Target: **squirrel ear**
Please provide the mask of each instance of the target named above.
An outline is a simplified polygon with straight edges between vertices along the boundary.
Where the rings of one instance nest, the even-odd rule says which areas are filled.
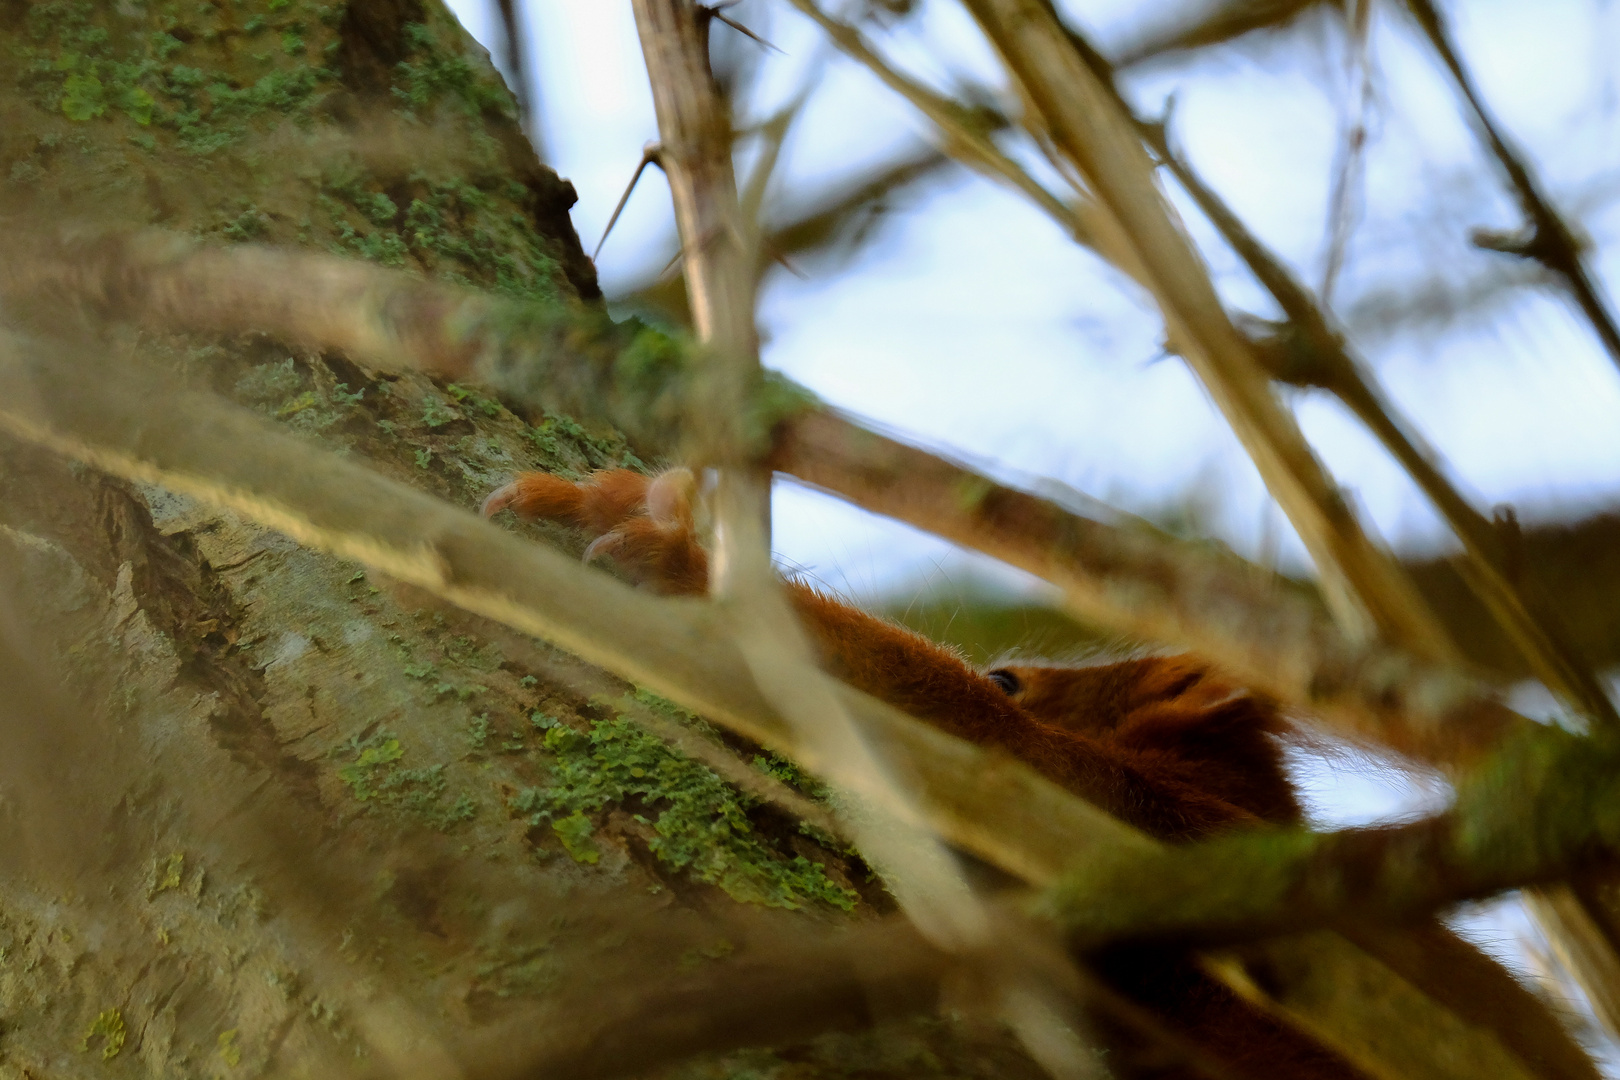
[[[1017,695],[1023,688],[1022,680],[1013,672],[1007,669],[997,669],[987,673],[986,677],[993,682],[1009,696]]]

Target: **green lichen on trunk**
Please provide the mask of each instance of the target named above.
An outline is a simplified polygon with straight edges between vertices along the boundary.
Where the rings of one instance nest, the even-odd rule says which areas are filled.
[[[827,921],[889,902],[855,858],[644,734],[560,674],[576,663],[541,644],[249,523],[158,489],[114,483],[6,439],[0,441],[0,573],[22,566],[33,645],[75,696],[94,762],[77,764],[71,800],[45,789],[37,797],[95,842],[39,880],[0,886],[0,1061],[34,1075],[229,1076],[342,1070],[368,1054],[389,1024],[452,1040],[506,1015],[521,999],[580,993],[580,979],[639,983],[670,947],[703,955],[744,900]],[[217,242],[303,245],[514,297],[513,313],[568,337],[593,320],[614,344],[615,371],[630,392],[663,397],[687,358],[678,343],[649,326],[604,326],[593,271],[567,218],[574,190],[534,158],[494,69],[437,0],[0,1],[0,224],[157,225]],[[380,370],[266,338],[118,334],[150,358],[323,446],[470,509],[519,469],[544,469],[573,479],[605,467],[646,468],[656,454],[608,428],[549,413],[519,415],[489,389]],[[905,1072],[879,1039],[857,1054],[848,1041],[815,1051],[793,1075],[841,1075],[871,1058]],[[917,1054],[963,1076],[996,1074],[937,1024]],[[580,548],[583,538],[542,525],[520,527],[536,541]],[[657,926],[659,950],[635,945],[629,929]]]

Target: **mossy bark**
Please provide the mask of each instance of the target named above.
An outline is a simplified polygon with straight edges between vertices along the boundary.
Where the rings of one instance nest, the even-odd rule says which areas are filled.
[[[888,906],[861,866],[745,798],[683,809],[679,791],[641,782],[666,752],[626,734],[597,674],[541,645],[170,492],[111,480],[10,440],[0,440],[0,641],[32,665],[15,676],[40,692],[0,704],[10,762],[0,770],[0,1076],[305,1074],[399,1055],[427,1057],[532,999],[594,992],[673,957],[701,966],[735,949],[734,916],[745,899],[798,910],[782,918],[832,923]],[[0,0],[0,225],[156,225],[220,241],[315,246],[552,305],[598,304],[594,271],[568,221],[573,189],[535,159],[490,62],[436,0],[221,0],[175,3]],[[519,468],[575,473],[641,461],[620,435],[551,416],[520,417],[476,389],[376,370],[265,338],[155,337],[42,311],[1,311],[0,322],[93,347],[133,348],[332,449],[468,507]],[[966,1075],[1019,1073],[1030,1065],[995,1035],[977,1039],[929,1022],[855,1045],[839,1040],[797,1054],[796,1073],[940,1070]],[[692,1066],[703,1073],[785,1070],[784,1058],[757,1054]],[[621,771],[590,792],[556,786],[596,762]],[[578,540],[534,527],[537,542]],[[701,830],[724,817],[710,851]],[[754,847],[721,843],[744,828]]]

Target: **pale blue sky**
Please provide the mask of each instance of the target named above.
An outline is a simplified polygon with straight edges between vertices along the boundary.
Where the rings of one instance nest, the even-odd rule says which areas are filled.
[[[761,297],[766,361],[840,405],[916,436],[1138,508],[1200,490],[1215,509],[1212,526],[1242,550],[1254,550],[1264,529],[1281,530],[1285,561],[1299,553],[1245,458],[1180,361],[1159,359],[1159,323],[1150,306],[1013,194],[960,173],[888,220],[879,239],[845,267],[812,265],[807,281],[776,272]],[[1512,500],[1529,516],[1608,497],[1620,486],[1620,376],[1562,300],[1547,289],[1521,289],[1499,314],[1448,327],[1361,334],[1384,382],[1483,505]],[[1345,91],[1343,44],[1336,30],[1310,22],[1280,41],[1137,73],[1130,84],[1145,111],[1176,94],[1176,132],[1196,166],[1312,282],[1320,278],[1328,193]],[[1504,258],[1466,245],[1470,226],[1512,226],[1516,214],[1463,126],[1451,92],[1405,25],[1380,7],[1372,47],[1377,73],[1362,215],[1336,299],[1349,316],[1378,287],[1399,296],[1435,273],[1459,288]],[[1611,55],[1620,42],[1620,11],[1598,0],[1549,0],[1533,5],[1476,1],[1456,11],[1458,34],[1497,115],[1534,154],[1554,195],[1585,212],[1607,280],[1616,279],[1620,143]],[[629,173],[656,127],[628,2],[541,0],[527,5],[549,158],[581,193],[573,218],[588,248],[594,245]],[[787,204],[929,132],[907,107],[859,69],[834,55],[786,152],[776,197]],[[782,555],[839,586],[866,594],[960,562],[945,545],[810,496],[783,491],[776,535]],[[1424,502],[1364,433],[1329,402],[1309,396],[1297,411],[1318,450],[1386,537],[1399,543],[1443,537]],[[893,38],[893,56],[935,82],[954,72],[994,79],[990,56],[954,3],[926,0],[924,15]],[[668,262],[674,241],[666,187],[649,173],[598,263],[609,295]],[[732,11],[787,51],[763,57],[760,111],[796,93],[805,70],[823,57],[815,31],[779,0],[750,0]],[[1185,214],[1232,303],[1265,312],[1256,290],[1196,213]],[[1128,36],[1138,3],[1075,2],[1065,5],[1106,44]],[[490,38],[488,4],[462,0],[451,4],[477,34]]]
[[[988,182],[959,173],[924,190],[884,222],[879,238],[846,265],[808,264],[806,279],[774,273],[760,298],[765,360],[835,403],[919,438],[1137,510],[1196,494],[1210,509],[1212,530],[1248,554],[1279,535],[1283,563],[1302,566],[1300,550],[1235,442],[1181,362],[1160,357],[1158,319],[1150,305],[1018,198]],[[1392,5],[1377,5],[1370,51],[1375,75],[1361,213],[1334,301],[1385,385],[1482,506],[1511,500],[1528,519],[1620,499],[1620,375],[1564,300],[1549,287],[1519,288],[1487,306],[1490,314],[1415,326],[1376,313],[1434,284],[1459,295],[1501,267],[1503,257],[1468,246],[1471,227],[1513,228],[1519,219],[1496,174],[1467,132],[1452,91]],[[1263,42],[1132,73],[1127,87],[1147,113],[1175,94],[1175,135],[1203,176],[1313,285],[1321,280],[1329,191],[1349,87],[1342,34],[1318,19],[1269,44]],[[1580,215],[1595,244],[1595,265],[1612,294],[1620,278],[1620,6],[1606,0],[1476,0],[1448,4],[1462,49],[1500,122],[1532,154],[1555,201]],[[656,125],[627,0],[528,0],[527,11],[548,159],[580,192],[573,219],[589,251]],[[748,0],[730,11],[785,50],[762,57],[757,116],[792,96],[816,69],[815,96],[788,144],[774,193],[779,205],[800,202],[828,181],[930,136],[925,124],[863,71],[832,54],[783,0]],[[835,587],[866,595],[986,569],[937,540],[783,484],[778,491],[775,540],[781,557]],[[1372,440],[1329,401],[1296,398],[1300,422],[1333,472],[1388,540],[1429,547],[1446,542],[1432,512]],[[996,66],[968,20],[951,0],[922,0],[923,14],[885,42],[896,62],[942,87],[957,73],[994,83]],[[1435,804],[1446,789],[1348,762],[1303,776],[1321,819],[1343,824]],[[666,186],[650,171],[597,263],[610,297],[668,263],[675,247]],[[1266,314],[1258,292],[1201,218],[1171,190],[1230,304]],[[1059,0],[1106,47],[1127,40],[1155,6],[1122,0]],[[1518,906],[1500,904],[1474,916],[1474,931],[1518,943],[1535,938]],[[488,0],[450,0],[479,39],[493,41]]]

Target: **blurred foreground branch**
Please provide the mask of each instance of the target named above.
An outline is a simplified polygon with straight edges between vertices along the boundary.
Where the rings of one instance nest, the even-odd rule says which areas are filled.
[[[801,745],[757,691],[737,650],[708,607],[687,602],[654,600],[426,495],[323,452],[248,414],[178,389],[121,357],[99,360],[11,341],[0,364],[0,420],[9,431],[121,476],[156,483],[247,515],[311,545],[359,561],[465,607],[546,639],[634,680],[815,769],[824,767],[812,746]],[[1083,878],[1086,866],[1148,865],[1163,857],[1161,846],[1036,776],[1025,766],[946,736],[838,683],[827,685],[859,720],[877,750],[926,796],[923,825],[1034,885],[1053,883],[1067,866]],[[1081,937],[1095,942],[1130,928],[1102,921],[1102,932]],[[1230,924],[1214,893],[1214,925]],[[1274,911],[1281,925],[1297,925],[1299,919]],[[1203,909],[1194,908],[1185,923],[1197,926]],[[1332,863],[1315,870],[1333,881]],[[1527,873],[1539,868],[1522,861],[1513,865]],[[1566,844],[1551,853],[1583,850]]]
[[[1573,227],[1554,209],[1524,154],[1515,147],[1490,112],[1453,43],[1448,24],[1432,0],[1407,0],[1406,5],[1464,98],[1479,136],[1486,142],[1516,196],[1525,219],[1522,233],[1508,238],[1480,231],[1475,233],[1475,244],[1539,262],[1563,281],[1613,361],[1620,367],[1620,327],[1611,304],[1588,266],[1583,253],[1584,244]]]
[[[780,379],[766,381],[744,412],[758,438],[773,437],[772,466],[874,512],[898,518],[1058,584],[1071,613],[1122,635],[1194,649],[1249,686],[1325,716],[1343,731],[1437,763],[1465,759],[1491,743],[1515,718],[1467,675],[1373,643],[1352,641],[1335,629],[1315,600],[1292,583],[1213,546],[1175,540],[1144,524],[1114,525],[1087,518],[942,457],[896,441],[813,404],[805,392]],[[250,246],[222,249],[151,231],[70,238],[16,238],[0,273],[0,301],[43,320],[65,305],[163,331],[257,332],[319,349],[341,350],[364,364],[421,369],[446,378],[480,378],[524,407],[604,419],[623,429],[638,445],[668,452],[678,445],[688,360],[685,346],[651,329],[612,322],[600,313],[518,303],[328,256]]]
[[[815,750],[798,742],[753,686],[728,635],[714,633],[712,607],[691,601],[655,599],[428,496],[310,446],[250,414],[174,388],[152,372],[134,376],[10,339],[0,344],[0,421],[11,433],[129,479],[155,483],[243,514],[317,548],[356,560],[611,669],[814,769],[824,767]],[[1454,811],[1409,827],[1322,835],[1269,830],[1171,850],[1067,793],[1022,765],[944,734],[833,680],[826,681],[884,754],[924,790],[926,822],[960,845],[1033,884],[1051,884],[1069,867],[1069,893],[1097,867],[1173,864],[1213,874],[1220,861],[1196,853],[1228,849],[1284,867],[1268,886],[1254,875],[1218,873],[1228,889],[1172,889],[1158,911],[1133,889],[1112,893],[1123,911],[1096,900],[1065,918],[1091,942],[1202,927],[1257,932],[1312,925],[1361,912],[1408,913],[1546,877],[1620,845],[1620,747],[1609,734],[1583,737],[1536,725],[1517,735],[1462,784]],[[1407,879],[1425,865],[1434,878]]]

